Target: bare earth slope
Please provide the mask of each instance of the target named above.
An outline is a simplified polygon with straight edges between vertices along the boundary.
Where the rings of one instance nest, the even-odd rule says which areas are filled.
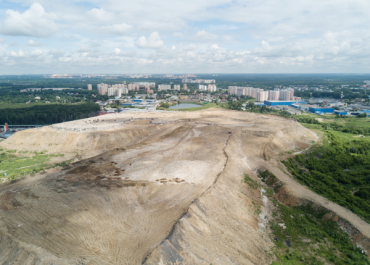
[[[49,127],[21,132],[0,143],[0,147],[23,150],[46,150],[50,153],[64,153],[86,158],[66,168],[0,186],[0,264],[211,264],[271,264],[271,257],[267,253],[272,244],[267,235],[262,218],[252,211],[252,200],[261,203],[264,212],[270,205],[260,200],[260,196],[248,192],[241,180],[244,172],[252,176],[254,169],[261,166],[261,161],[281,152],[295,148],[306,148],[316,136],[294,121],[278,117],[231,111],[211,109],[197,112],[116,114],[55,125]]]

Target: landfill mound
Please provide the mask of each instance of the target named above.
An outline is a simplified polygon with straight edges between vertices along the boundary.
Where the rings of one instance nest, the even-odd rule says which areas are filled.
[[[129,113],[108,115],[19,132],[1,143],[0,147],[8,149],[42,151],[80,156],[81,160],[63,168],[54,169],[45,174],[40,174],[0,186],[0,264],[204,264],[271,264],[272,258],[269,252],[272,245],[264,216],[269,214],[270,203],[262,198],[260,194],[249,190],[241,180],[245,173],[253,177],[256,166],[253,161],[257,159],[268,161],[269,157],[289,150],[307,148],[317,137],[294,120],[273,116],[225,110],[211,109],[197,112],[157,113]],[[253,210],[255,203],[261,205],[261,215]]]

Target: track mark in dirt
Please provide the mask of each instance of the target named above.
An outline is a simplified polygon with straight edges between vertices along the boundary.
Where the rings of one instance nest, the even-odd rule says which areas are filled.
[[[145,263],[152,252],[159,246],[171,237],[173,234],[177,225],[180,221],[188,212],[190,208],[193,204],[198,202],[200,197],[204,195],[208,190],[216,184],[220,176],[224,171],[228,162],[229,158],[228,154],[225,150],[227,146],[232,135],[232,131],[226,140],[224,146],[222,150],[225,157],[225,162],[221,171],[217,174],[215,179],[213,183],[207,188],[197,197],[192,201],[186,209],[180,216],[173,225],[168,235],[157,245],[151,250],[150,250],[144,258],[141,264],[145,264]]]

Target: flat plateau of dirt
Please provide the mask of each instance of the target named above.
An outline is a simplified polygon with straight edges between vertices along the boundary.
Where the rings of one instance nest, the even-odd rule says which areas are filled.
[[[23,131],[0,143],[0,148],[37,151],[45,150],[49,153],[61,153],[81,159],[69,166],[0,186],[0,264],[208,264],[271,264],[272,258],[268,253],[273,245],[264,226],[264,216],[255,214],[253,210],[253,202],[261,203],[263,212],[270,207],[240,181],[245,173],[254,177],[254,170],[274,156],[287,150],[307,148],[318,136],[292,120],[274,116],[214,109],[195,112],[115,114]]]

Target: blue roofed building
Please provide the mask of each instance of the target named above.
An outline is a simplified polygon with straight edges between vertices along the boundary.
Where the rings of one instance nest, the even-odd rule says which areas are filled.
[[[319,112],[319,114],[323,113],[324,114],[329,114],[334,113],[334,108],[328,107],[324,107],[312,106],[314,107],[309,107],[309,111],[313,113],[315,113]]]
[[[300,103],[303,104],[308,102],[306,101],[299,100],[289,101],[272,100],[265,100],[264,103],[265,105],[270,106],[291,106],[291,105],[296,103]]]

